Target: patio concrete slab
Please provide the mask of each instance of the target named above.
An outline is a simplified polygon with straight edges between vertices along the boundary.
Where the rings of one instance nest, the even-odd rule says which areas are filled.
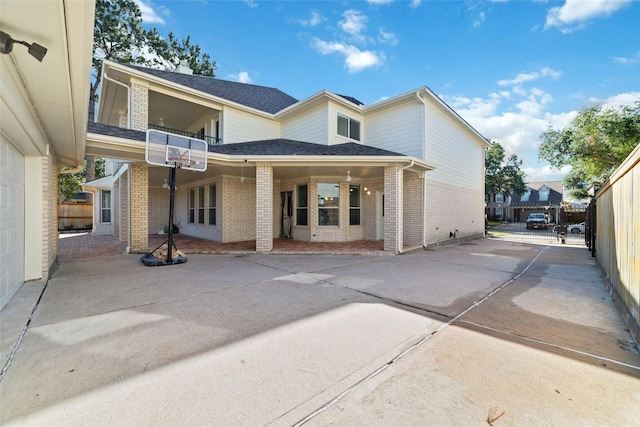
[[[0,383],[0,423],[7,425],[283,425],[419,425],[484,425],[490,411],[505,412],[493,425],[564,424],[579,425],[626,424],[640,407],[640,356],[605,290],[587,249],[532,245],[488,239],[427,251],[415,251],[401,256],[311,255],[190,255],[187,264],[145,268],[136,254],[65,260],[49,282],[28,329]]]

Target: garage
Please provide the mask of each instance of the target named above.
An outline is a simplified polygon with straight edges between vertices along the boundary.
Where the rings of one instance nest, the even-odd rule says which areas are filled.
[[[22,284],[24,280],[24,245],[25,211],[24,206],[25,178],[25,160],[23,155],[12,145],[6,141],[0,139],[0,308],[4,307],[9,300]]]

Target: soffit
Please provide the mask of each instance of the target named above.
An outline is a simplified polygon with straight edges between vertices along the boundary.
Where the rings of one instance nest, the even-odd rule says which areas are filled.
[[[14,39],[37,43],[47,48],[48,52],[41,63],[29,54],[27,47],[15,44],[11,54],[2,56],[2,71],[13,73],[18,77],[14,81],[22,95],[22,99],[7,99],[7,104],[26,130],[40,127],[41,137],[52,145],[59,163],[75,166],[83,161],[89,88],[94,3],[73,1],[3,1],[0,17],[0,28]],[[37,143],[26,144],[21,140],[22,148],[27,155],[46,155]],[[17,112],[20,104],[27,107],[23,112]],[[35,140],[32,134],[28,139]]]

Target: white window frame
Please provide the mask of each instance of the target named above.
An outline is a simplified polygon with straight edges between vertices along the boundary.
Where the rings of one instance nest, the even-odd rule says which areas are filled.
[[[360,141],[361,137],[361,122],[338,112],[337,117],[337,134],[344,137],[358,141]],[[346,133],[341,133],[341,129],[340,123],[341,119],[346,121]],[[357,124],[357,135],[354,135],[356,132],[354,132],[353,127]]]
[[[112,215],[112,209],[111,190],[101,190],[100,209],[101,207],[100,216],[100,223],[111,223]],[[105,221],[105,215],[108,211],[108,220]],[[104,207],[106,203],[108,206]]]

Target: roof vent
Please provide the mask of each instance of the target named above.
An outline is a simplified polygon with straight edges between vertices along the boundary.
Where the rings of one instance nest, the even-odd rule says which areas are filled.
[[[193,70],[190,68],[185,60],[184,60],[180,62],[180,63],[176,68],[176,72],[184,74],[192,75],[193,74]]]

